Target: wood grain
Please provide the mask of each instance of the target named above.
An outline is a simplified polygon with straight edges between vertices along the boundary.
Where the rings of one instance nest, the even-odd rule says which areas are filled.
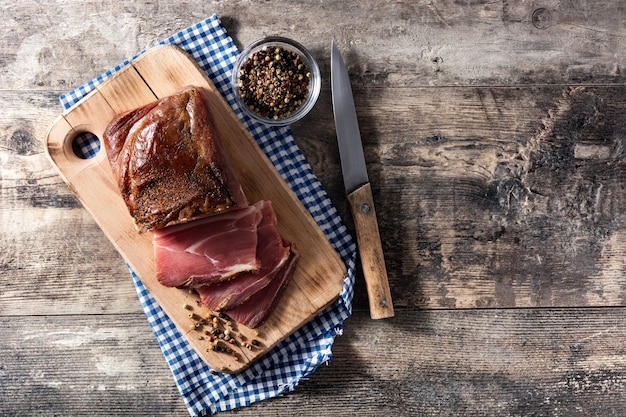
[[[624,179],[622,146],[626,134],[624,86],[540,86],[522,87],[464,87],[392,89],[354,89],[360,125],[395,306],[414,308],[539,307],[623,305],[626,283],[622,271],[624,213],[618,200],[624,198],[621,185]],[[339,168],[339,160],[323,150],[336,146],[331,132],[324,141],[302,129],[297,137],[307,155],[314,155],[313,163],[330,178],[342,175],[339,169],[329,172],[328,166]],[[328,190],[346,221],[351,222],[340,181]],[[332,115],[314,113],[311,124],[332,123]],[[365,297],[358,300],[362,309],[367,305]],[[321,105],[332,109],[329,100]]]
[[[289,414],[295,410],[301,415],[334,415],[348,413],[374,417],[383,414],[433,416],[486,416],[619,416],[625,413],[626,334],[623,324],[625,309],[461,310],[398,311],[395,319],[370,321],[366,311],[350,320],[345,333],[335,343],[333,361],[302,382],[294,393],[252,405],[224,415],[252,416]],[[4,401],[0,402],[0,415],[62,414],[71,409],[71,415],[168,416],[187,415],[159,348],[141,314],[131,315],[24,317],[19,322],[9,317],[1,317],[0,324],[5,337],[0,347],[3,363],[1,385]]]
[[[383,0],[343,1],[137,1],[133,2],[0,0],[4,29],[0,34],[0,215],[0,413],[4,415],[188,415],[137,300],[124,260],[44,157],[45,132],[61,111],[57,97],[177,31],[216,13],[239,48],[265,35],[286,35],[304,43],[318,61],[323,77],[321,97],[308,117],[292,126],[295,139],[352,232],[353,226],[343,188],[330,101],[328,44],[334,35],[345,56],[354,91],[396,314],[391,320],[370,321],[363,276],[357,276],[354,312],[333,347],[334,359],[286,395],[225,414],[331,416],[347,413],[366,416],[626,416],[623,331],[626,296],[624,256],[624,166],[626,51],[623,2],[610,1],[412,1]]]

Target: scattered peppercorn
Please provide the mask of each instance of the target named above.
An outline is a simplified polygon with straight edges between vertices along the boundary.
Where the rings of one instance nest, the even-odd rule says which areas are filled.
[[[279,47],[272,47],[254,53],[245,61],[240,70],[240,79],[238,88],[244,104],[256,113],[263,117],[276,120],[287,117],[300,108],[309,93],[309,83],[311,75],[309,69],[298,53]]]
[[[231,355],[232,359],[237,362],[242,361],[241,356],[230,346],[240,346],[252,350],[261,344],[257,339],[252,339],[248,344],[247,338],[244,334],[238,331],[236,323],[225,313],[222,312],[214,314],[208,313],[203,317],[193,312],[194,308],[188,304],[183,304],[183,308],[187,310],[187,314],[191,322],[189,328],[190,331],[196,330],[201,332],[196,335],[197,340],[208,340],[208,345],[205,352],[216,352]],[[254,335],[258,337],[260,336],[259,330],[255,330]],[[212,370],[212,373],[218,371]],[[223,370],[229,368],[221,368]]]

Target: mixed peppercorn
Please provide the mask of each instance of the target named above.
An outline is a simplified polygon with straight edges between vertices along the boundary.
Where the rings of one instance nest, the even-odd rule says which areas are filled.
[[[299,54],[281,47],[271,47],[252,54],[244,63],[240,69],[238,89],[243,102],[254,112],[263,117],[276,120],[287,117],[300,108],[309,94],[311,73],[308,67]]]
[[[207,352],[217,352],[231,355],[233,360],[237,362],[241,359],[234,348],[240,346],[249,350],[252,350],[261,346],[261,342],[256,339],[249,341],[243,333],[237,331],[236,324],[228,315],[224,313],[200,315],[195,313],[193,306],[184,303],[183,308],[188,311],[188,316],[190,320],[189,331],[196,331],[198,340],[207,340],[208,343]],[[227,371],[225,367],[222,371]],[[201,303],[198,303],[199,308]]]

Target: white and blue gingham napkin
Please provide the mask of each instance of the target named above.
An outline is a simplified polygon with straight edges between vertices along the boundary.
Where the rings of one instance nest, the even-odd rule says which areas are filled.
[[[143,285],[131,269],[131,274],[143,309],[163,352],[190,415],[206,415],[243,406],[292,391],[303,378],[309,376],[322,364],[330,360],[332,356],[331,349],[336,336],[342,333],[343,323],[351,314],[356,252],[356,246],[314,173],[293,138],[290,127],[276,128],[258,124],[243,114],[234,99],[229,81],[233,66],[239,52],[221,25],[217,16],[213,15],[207,19],[175,34],[159,44],[172,43],[187,51],[200,65],[243,122],[246,127],[326,235],[347,266],[348,272],[343,283],[343,289],[337,301],[245,370],[235,374],[212,373],[210,369],[193,349]],[[60,97],[63,106],[66,110],[78,102],[98,84],[143,53],[143,51],[82,86]],[[86,158],[95,154],[100,147],[98,139],[85,134],[79,146]]]

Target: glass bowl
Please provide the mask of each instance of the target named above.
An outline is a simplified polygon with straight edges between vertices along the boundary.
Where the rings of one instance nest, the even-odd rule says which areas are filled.
[[[244,112],[255,120],[268,125],[281,126],[288,125],[303,118],[315,105],[321,89],[321,77],[318,65],[313,57],[305,47],[296,41],[282,37],[274,36],[257,40],[245,48],[239,56],[233,69],[232,84],[235,99]]]

